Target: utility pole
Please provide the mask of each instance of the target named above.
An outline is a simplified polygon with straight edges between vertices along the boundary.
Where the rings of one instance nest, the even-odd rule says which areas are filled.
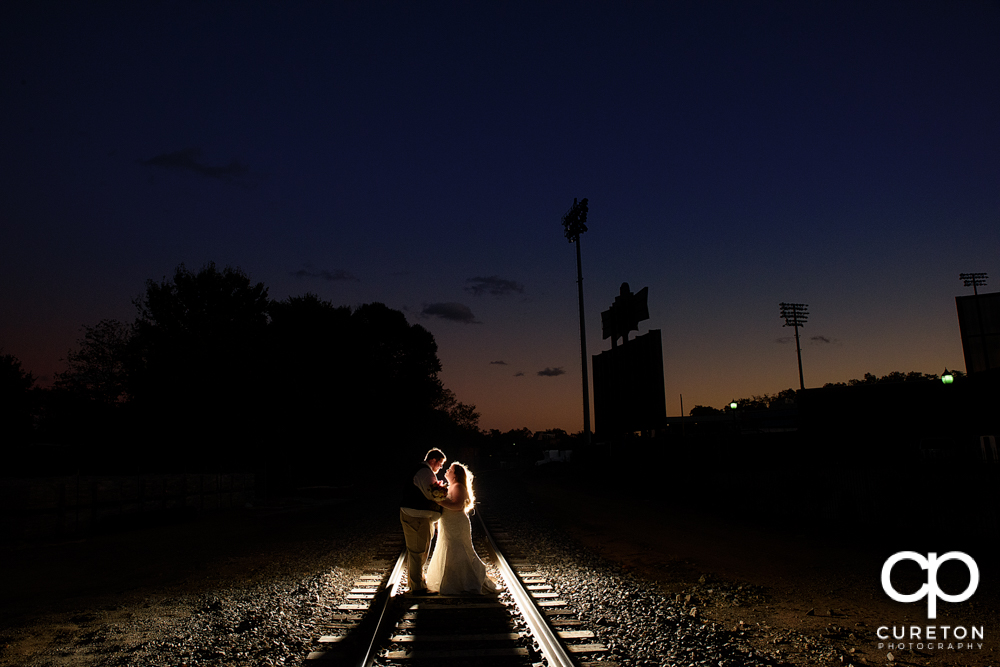
[[[780,303],[780,316],[786,320],[784,326],[791,326],[795,328],[795,337],[797,353],[800,384],[800,389],[804,391],[804,385],[801,356],[801,351],[799,335],[799,327],[803,326],[808,318],[807,304],[789,303]]]
[[[961,273],[959,277],[964,281],[964,287],[972,286],[974,289],[974,300],[976,305],[980,336],[982,343],[984,367],[987,371],[991,368],[988,355],[986,337],[978,295],[978,286],[985,286],[988,275],[984,272],[976,272],[974,273]]]
[[[574,197],[574,203],[570,210],[564,215],[562,221],[565,231],[565,235],[569,242],[576,244],[577,273],[580,327],[582,378],[583,398],[584,444],[589,446],[591,442],[590,408],[589,403],[589,384],[586,343],[582,267],[580,243],[580,235],[588,230],[586,223],[588,211],[588,200],[585,198],[579,201]]]

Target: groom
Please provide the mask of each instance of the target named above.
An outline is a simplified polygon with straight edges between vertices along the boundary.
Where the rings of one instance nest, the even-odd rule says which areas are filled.
[[[440,518],[442,509],[433,499],[431,493],[438,472],[447,458],[442,451],[435,448],[427,452],[423,465],[419,467],[406,484],[400,508],[400,517],[408,554],[407,562],[409,590],[411,594],[424,595],[429,594],[424,577],[423,569],[426,562],[434,527],[433,523]]]

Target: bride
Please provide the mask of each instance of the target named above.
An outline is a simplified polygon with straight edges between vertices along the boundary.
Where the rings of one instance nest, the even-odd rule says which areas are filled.
[[[439,502],[443,509],[438,525],[437,543],[428,567],[426,579],[428,588],[446,595],[475,594],[493,594],[497,592],[496,584],[487,577],[485,566],[476,553],[471,540],[471,525],[468,513],[474,506],[473,475],[464,464],[455,462],[446,472],[445,477],[449,484],[447,497]]]

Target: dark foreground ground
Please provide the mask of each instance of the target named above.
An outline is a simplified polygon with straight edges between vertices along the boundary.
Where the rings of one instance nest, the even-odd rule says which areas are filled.
[[[994,535],[944,530],[897,530],[890,519],[884,527],[830,524],[819,519],[777,523],[745,512],[738,501],[730,502],[728,511],[703,511],[705,496],[719,493],[709,488],[702,494],[673,494],[668,480],[661,487],[637,493],[626,484],[606,485],[604,473],[588,476],[536,472],[535,481],[525,484],[520,492],[534,498],[534,506],[553,519],[582,544],[671,592],[690,593],[694,584],[703,593],[712,588],[731,590],[731,585],[745,584],[761,594],[753,604],[735,605],[718,596],[709,596],[703,609],[706,617],[732,628],[750,626],[760,628],[759,641],[779,648],[790,663],[811,664],[807,655],[797,648],[810,638],[856,649],[842,664],[1000,665],[1000,542]],[[926,600],[910,604],[895,602],[884,593],[880,580],[883,563],[896,552],[910,550],[920,553],[963,551],[975,557],[980,571],[980,586],[967,602],[951,604],[939,600],[936,621],[927,620]],[[928,626],[982,626],[985,636],[981,650],[893,649],[875,635],[881,626]],[[915,593],[927,580],[927,574],[910,561],[893,568],[893,584],[900,593]],[[960,594],[969,583],[966,568],[951,561],[938,571],[943,591]],[[906,511],[907,499],[900,497],[898,510]]]
[[[497,472],[480,475],[484,510],[492,493],[511,493],[529,501],[532,513],[524,521],[544,522],[672,595],[696,595],[704,617],[727,627],[745,629],[768,651],[795,665],[811,665],[809,643],[834,643],[851,652],[842,664],[996,665],[1000,656],[1000,598],[996,573],[997,549],[988,539],[965,536],[952,545],[924,544],[918,535],[902,541],[898,534],[812,524],[771,525],[735,510],[725,516],[702,511],[697,498],[662,502],[629,492],[628,487],[603,485],[590,478],[534,471],[526,477]],[[213,515],[182,524],[150,527],[56,543],[0,546],[0,665],[131,664],[117,652],[114,660],[79,662],[73,650],[60,650],[62,644],[80,647],[80,633],[107,641],[112,628],[123,646],[152,641],[175,619],[180,624],[198,595],[222,586],[249,587],[306,577],[341,566],[345,547],[352,551],[364,542],[364,515],[389,516],[392,508],[359,508],[356,500],[276,505]],[[933,551],[965,550],[976,558],[982,575],[979,589],[967,603],[940,603],[936,625],[984,627],[983,649],[916,651],[879,648],[876,632],[880,626],[927,625],[925,603],[894,603],[882,590],[879,578],[884,559],[898,550]],[[904,593],[918,589],[925,573],[900,567],[894,581]],[[942,588],[953,593],[964,589],[963,573],[942,569]],[[739,600],[725,595],[743,585]],[[393,525],[394,515],[371,531]],[[288,655],[305,655],[291,646]]]

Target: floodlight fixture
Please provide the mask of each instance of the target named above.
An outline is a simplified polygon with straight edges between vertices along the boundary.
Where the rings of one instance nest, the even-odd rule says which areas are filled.
[[[800,384],[800,389],[804,390],[804,383],[801,356],[801,350],[799,334],[799,327],[803,326],[808,319],[808,305],[799,303],[787,303],[783,302],[779,304],[780,310],[780,315],[785,321],[784,326],[790,326],[795,328],[795,336]]]
[[[798,303],[780,303],[781,317],[785,319],[785,326],[792,326],[796,327],[803,326],[808,320],[809,313],[807,309],[809,305]]]
[[[959,278],[964,281],[964,287],[972,286],[974,289],[974,295],[978,296],[978,286],[985,286],[988,275],[984,272],[974,272],[972,273],[960,273]]]
[[[589,209],[587,197],[579,201],[574,197],[574,204],[563,217],[563,224],[565,231],[565,235],[569,242],[578,242],[580,234],[588,231],[586,223]]]

